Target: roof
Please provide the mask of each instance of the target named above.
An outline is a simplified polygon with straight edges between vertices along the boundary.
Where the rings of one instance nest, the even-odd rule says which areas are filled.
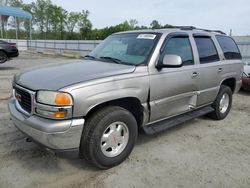
[[[30,13],[23,10],[19,8],[15,7],[4,6],[0,6],[0,15],[3,15],[16,17],[30,19],[32,19],[32,14],[30,14]]]
[[[226,35],[224,32],[217,30],[200,29],[198,28],[186,26],[181,27],[166,28],[160,29],[151,29],[139,30],[135,30],[120,32],[118,33],[129,33],[127,32],[134,33],[141,32],[158,33],[166,33],[177,32],[181,32],[183,31],[189,33],[197,33],[197,32],[201,33],[205,33],[209,35],[210,34],[215,34]]]

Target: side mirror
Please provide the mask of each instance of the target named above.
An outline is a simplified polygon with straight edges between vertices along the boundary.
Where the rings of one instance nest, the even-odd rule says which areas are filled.
[[[177,68],[182,66],[182,60],[180,56],[176,55],[165,55],[163,59],[163,61],[158,63],[157,68],[161,68],[159,69],[167,67],[172,68]]]

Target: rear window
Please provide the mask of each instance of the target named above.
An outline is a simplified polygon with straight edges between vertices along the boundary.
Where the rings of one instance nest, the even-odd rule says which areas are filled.
[[[218,41],[223,52],[226,59],[242,59],[240,52],[236,44],[232,38],[226,36],[222,36],[218,35],[216,37]]]
[[[194,38],[196,43],[199,55],[200,61],[201,64],[215,62],[215,61],[219,61],[219,56],[214,44],[211,38],[206,36],[195,36]]]

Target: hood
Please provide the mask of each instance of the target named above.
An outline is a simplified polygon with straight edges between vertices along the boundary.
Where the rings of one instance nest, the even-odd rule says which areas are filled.
[[[87,60],[77,61],[79,62],[59,64],[48,65],[27,70],[18,74],[14,78],[14,82],[24,87],[28,88],[32,90],[58,90],[64,87],[79,83],[96,79],[101,78],[123,74],[131,73],[135,71],[135,66],[124,65],[104,62],[95,61]]]
[[[245,74],[250,75],[250,66],[249,65],[245,65],[244,68],[244,73],[247,73]]]

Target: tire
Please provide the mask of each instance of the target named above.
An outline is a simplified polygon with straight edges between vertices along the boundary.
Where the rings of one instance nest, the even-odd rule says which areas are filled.
[[[214,112],[210,113],[209,116],[213,119],[217,120],[221,120],[227,117],[227,116],[231,109],[232,105],[232,91],[228,86],[222,85],[215,101],[212,106],[214,108]],[[224,103],[222,102],[222,106],[221,104],[220,106],[222,100],[224,95]],[[228,100],[226,99],[227,97],[228,99]],[[224,106],[224,108],[222,107]]]
[[[1,51],[0,52],[0,64],[1,64],[5,63],[8,59],[7,54],[5,52]]]
[[[115,166],[121,163],[128,157],[132,150],[136,142],[138,133],[137,123],[134,117],[130,112],[123,108],[116,106],[110,106],[99,110],[90,117],[87,120],[82,134],[80,150],[81,155],[88,161],[95,165],[97,167],[101,169],[107,169]]]

